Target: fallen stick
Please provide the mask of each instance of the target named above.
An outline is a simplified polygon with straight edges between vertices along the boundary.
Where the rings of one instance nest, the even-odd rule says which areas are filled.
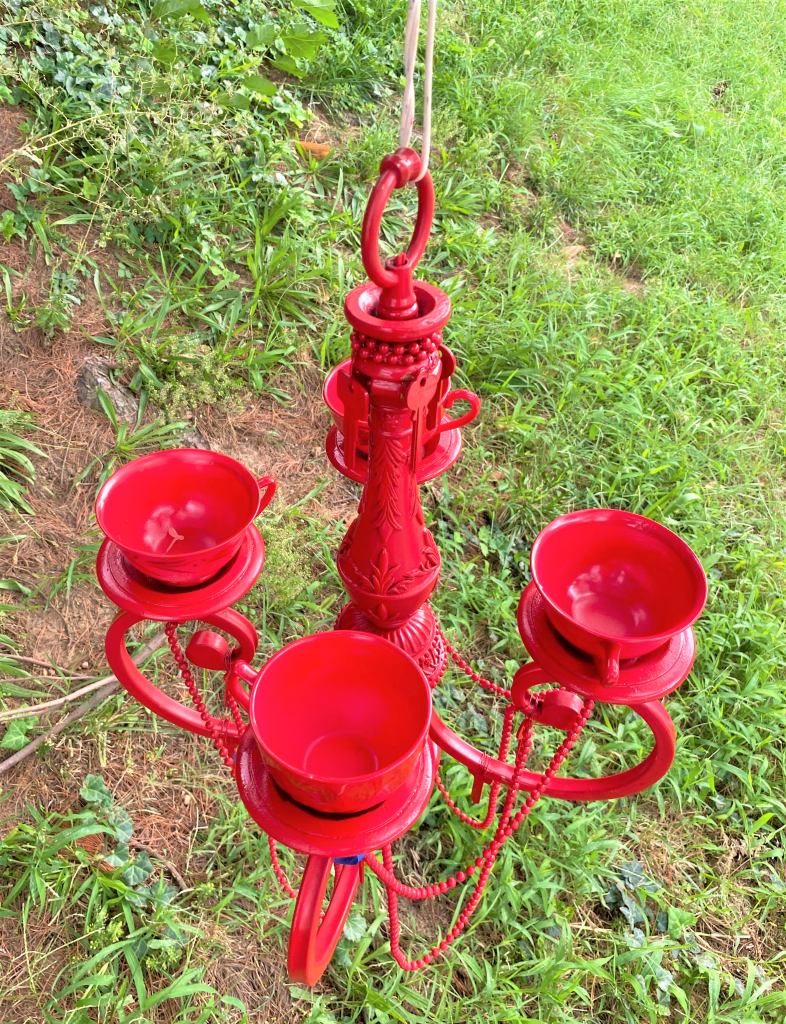
[[[35,705],[11,709],[0,713],[0,723],[22,717],[38,715],[69,702],[77,698],[102,687],[116,680],[115,675],[110,675],[57,698]]]
[[[97,685],[105,684],[86,701],[74,709],[63,719],[52,728],[0,763],[0,774],[4,773],[30,755],[40,746],[54,738],[70,724],[83,716],[99,704],[120,685],[116,677],[112,676],[104,680],[99,680]],[[154,652],[162,646],[166,640],[165,633],[160,632],[132,658],[135,665],[140,665]]]
[[[52,676],[36,674],[28,674],[23,676],[8,677],[0,678],[0,686],[4,683],[22,683],[28,681],[34,682],[40,680],[46,682],[83,680],[90,679],[95,679],[94,675],[86,674],[73,674],[65,676]]]
[[[55,671],[65,676],[69,676],[71,671],[63,669],[51,662],[12,653],[6,654],[0,652],[0,660],[12,660],[44,667]]]
[[[140,840],[137,840],[132,837],[127,840],[128,847],[147,852],[151,859],[156,860],[172,875],[181,890],[188,890],[189,886],[174,864],[164,858],[154,850],[155,849]]]

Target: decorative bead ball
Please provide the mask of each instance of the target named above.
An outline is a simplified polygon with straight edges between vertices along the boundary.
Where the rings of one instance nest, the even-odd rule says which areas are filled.
[[[366,359],[378,364],[382,363],[392,366],[409,366],[426,363],[437,350],[442,335],[435,333],[421,340],[408,343],[391,343],[379,341],[354,330],[350,336],[352,354],[362,359]]]

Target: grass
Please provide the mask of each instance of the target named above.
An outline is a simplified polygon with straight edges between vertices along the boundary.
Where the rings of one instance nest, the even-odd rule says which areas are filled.
[[[380,891],[367,880],[351,927],[317,992],[217,983],[209,965],[236,942],[280,961],[288,908],[272,877],[263,845],[201,743],[167,760],[176,738],[128,703],[111,697],[83,728],[83,740],[106,752],[133,738],[145,752],[148,780],[204,793],[211,811],[194,832],[186,863],[200,879],[190,893],[171,892],[138,853],[107,872],[76,839],[101,830],[113,850],[129,824],[104,795],[59,817],[39,806],[9,833],[0,852],[5,914],[32,935],[44,924],[56,926],[70,952],[50,979],[51,950],[31,944],[23,974],[4,992],[12,1020],[33,997],[46,1021],[407,1021],[780,1022],[786,1020],[784,827],[784,454],[783,282],[786,148],[783,5],[769,0],[683,4],[667,0],[552,0],[467,4],[454,1],[441,7],[437,44],[434,174],[439,211],[424,273],[451,294],[454,310],[446,338],[459,359],[458,381],[484,396],[482,422],[469,431],[459,473],[425,486],[424,499],[445,564],[436,603],[445,631],[490,678],[506,679],[524,657],[513,622],[533,538],[549,520],[576,507],[604,505],[648,514],[678,531],[697,550],[710,577],[710,601],[698,626],[699,654],[691,677],[667,703],[679,731],[676,763],[660,785],[636,799],[576,807],[545,800],[504,855],[470,933],[443,963],[408,978],[386,953]],[[111,329],[96,342],[111,346],[133,385],[171,418],[266,391],[284,402],[297,384],[286,368],[298,359],[329,367],[349,352],[339,306],[346,289],[364,278],[357,257],[363,202],[380,156],[394,146],[404,5],[367,0],[337,5],[338,31],[293,7],[203,2],[208,20],[156,18],[144,3],[89,7],[9,3],[2,69],[11,100],[25,105],[28,161],[13,164],[16,209],[2,230],[40,252],[78,289],[53,287],[52,309],[34,314],[42,329],[57,332],[79,307],[62,297],[99,289]],[[306,501],[263,522],[270,558],[261,580],[243,604],[260,629],[263,654],[310,630],[329,627],[342,600],[331,558],[343,528]],[[400,848],[402,873],[432,882],[474,855],[474,841],[437,800]],[[591,775],[632,763],[648,750],[647,734],[634,715],[600,709],[572,769]],[[447,679],[438,702],[479,743],[499,725],[487,696]],[[292,145],[314,114],[343,142],[321,163]],[[412,914],[406,944],[416,951],[450,926],[452,899],[434,917]],[[405,232],[408,196],[385,218],[388,243]],[[445,765],[450,791],[468,801],[467,773]],[[100,233],[108,259],[85,256],[87,232]],[[276,79],[271,96],[247,86],[251,74]],[[541,762],[555,738],[547,734],[534,749]]]

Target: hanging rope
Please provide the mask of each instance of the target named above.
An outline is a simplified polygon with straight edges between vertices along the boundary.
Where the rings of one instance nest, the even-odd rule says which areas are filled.
[[[415,101],[414,72],[417,53],[421,10],[421,0],[410,0],[405,31],[404,52],[405,86],[403,95],[399,139],[399,147],[409,147],[414,121]],[[421,171],[416,181],[421,180],[428,171],[431,143],[431,125],[433,62],[437,0],[428,0],[428,15],[424,75],[423,130],[421,152]]]

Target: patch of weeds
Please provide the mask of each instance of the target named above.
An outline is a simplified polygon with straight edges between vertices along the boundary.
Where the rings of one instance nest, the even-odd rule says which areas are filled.
[[[30,455],[45,457],[44,453],[28,439],[22,436],[21,432],[35,428],[32,417],[24,412],[0,409],[0,507],[10,511],[15,508],[32,515],[33,511],[26,497],[27,487],[35,482],[35,468]]]
[[[240,406],[235,393],[244,385],[233,371],[233,365],[213,347],[207,343],[204,335],[195,332],[171,337],[159,343],[144,340],[135,343],[132,350],[140,365],[131,382],[131,388],[147,387],[155,404],[165,409],[168,417],[173,418],[187,414],[201,403],[224,409]]]
[[[40,328],[47,339],[51,340],[56,332],[65,333],[69,328],[75,308],[82,303],[78,295],[79,281],[68,272],[55,267],[50,280],[48,299],[44,304],[31,308],[34,324]]]
[[[268,572],[268,594],[271,609],[287,605],[299,596],[313,578],[313,563],[303,533],[302,526],[295,515],[283,514],[275,520],[261,521],[261,531],[266,544],[266,568]]]
[[[116,804],[101,775],[87,775],[80,792],[84,808],[76,813],[43,815],[36,807],[27,808],[32,823],[15,825],[0,844],[0,878],[6,891],[0,909],[2,915],[20,914],[26,920],[40,918],[53,927],[71,927],[78,922],[81,933],[73,949],[66,977],[59,974],[45,1000],[46,1019],[54,1024],[75,1020],[69,1004],[76,997],[82,1006],[100,1007],[117,1021],[130,1023],[170,1000],[184,1012],[213,1004],[218,993],[201,980],[205,969],[188,966],[187,947],[194,930],[178,901],[179,890],[168,883],[144,850],[134,854],[129,845],[135,828],[127,811]],[[133,998],[129,993],[129,978],[133,978]],[[169,984],[160,985],[162,973]],[[62,924],[54,924],[62,914]]]
[[[142,424],[148,401],[148,392],[142,391],[136,421],[133,425],[118,422],[114,407],[105,392],[99,387],[96,392],[103,411],[110,421],[115,432],[115,440],[112,446],[100,454],[92,457],[86,466],[73,481],[75,486],[85,481],[94,471],[98,471],[98,487],[102,485],[115,469],[127,461],[145,453],[177,446],[182,435],[191,425],[184,421],[165,423],[159,419],[147,424]]]

